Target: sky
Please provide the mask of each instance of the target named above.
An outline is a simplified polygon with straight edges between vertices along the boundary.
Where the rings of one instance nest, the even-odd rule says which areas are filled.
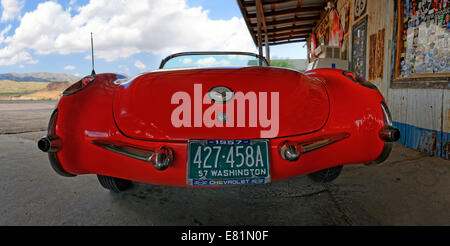
[[[238,51],[257,52],[241,13],[235,0],[51,0],[0,0],[0,73],[22,73],[41,72],[64,73],[82,76],[89,74],[91,70],[90,32],[94,33],[96,73],[117,72],[133,76],[140,73],[157,69],[162,59],[173,53],[189,51]],[[302,59],[306,58],[306,49],[303,43],[297,43],[270,47],[272,59],[277,58]]]

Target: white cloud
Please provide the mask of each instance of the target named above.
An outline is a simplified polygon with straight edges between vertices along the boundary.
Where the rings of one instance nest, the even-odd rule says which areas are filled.
[[[0,51],[0,65],[13,65],[17,64],[21,62],[25,62],[27,64],[36,64],[40,61],[34,60],[28,52],[24,51],[20,51],[16,53],[11,48],[7,47],[1,50]]]
[[[206,50],[254,51],[253,42],[243,19],[235,17],[228,20],[213,20],[209,18],[208,13],[200,7],[191,8],[186,5],[186,0],[137,0],[121,1],[97,0],[91,1],[86,5],[79,7],[75,15],[71,15],[70,10],[64,10],[61,5],[53,1],[41,3],[34,11],[25,13],[13,35],[6,37],[4,41],[7,45],[0,50],[0,66],[8,63],[29,62],[34,60],[30,53],[42,55],[51,54],[62,54],[85,53],[90,52],[90,32],[94,32],[95,52],[96,57],[108,61],[114,61],[121,58],[126,58],[142,52],[147,52],[157,55],[164,55],[181,51]],[[19,53],[23,53],[20,57],[16,57],[13,62],[4,62]]]
[[[68,70],[72,71],[76,69],[76,67],[72,65],[67,65],[69,66],[65,66],[64,69],[64,70]]]
[[[29,60],[25,63],[30,64],[38,64],[39,62],[39,60],[27,59]]]
[[[2,22],[10,20],[16,19],[20,13],[20,12],[24,5],[24,2],[16,0],[1,0],[1,5],[3,9],[3,14],[2,12],[1,20]]]
[[[124,71],[125,72],[129,72],[129,68],[127,66],[123,65],[120,65],[119,64],[118,69],[123,72]]]
[[[5,35],[11,30],[12,26],[11,24],[9,25],[4,29],[0,32],[0,44],[4,42],[5,40]]]
[[[231,65],[230,61],[224,59],[219,61],[215,60],[217,59],[213,57],[206,57],[208,58],[201,59],[196,62],[197,65],[208,67],[213,66],[229,66]]]
[[[216,59],[213,57],[207,57],[209,58],[204,58],[197,61],[196,63],[197,65],[206,66],[211,66],[217,63]]]
[[[147,68],[148,67],[139,60],[137,61],[136,61],[134,65],[136,65],[134,66],[141,70],[143,70]]]
[[[184,58],[182,61],[183,64],[189,64],[193,62],[194,61],[190,58]]]

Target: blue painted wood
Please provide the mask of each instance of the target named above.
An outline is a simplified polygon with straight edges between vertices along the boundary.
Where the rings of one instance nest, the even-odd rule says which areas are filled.
[[[449,135],[450,133],[427,129],[422,128],[398,122],[394,122],[394,126],[399,129],[401,133],[401,137],[398,142],[404,145],[409,148],[415,149],[420,151],[425,152],[433,156],[438,156],[444,158],[448,160],[449,156],[448,149],[450,145],[449,141],[450,139]]]

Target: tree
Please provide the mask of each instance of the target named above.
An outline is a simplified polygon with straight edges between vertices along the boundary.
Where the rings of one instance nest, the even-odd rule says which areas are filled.
[[[283,59],[279,60],[272,60],[270,66],[273,67],[278,67],[289,68],[296,69],[296,68],[292,61],[288,59]]]

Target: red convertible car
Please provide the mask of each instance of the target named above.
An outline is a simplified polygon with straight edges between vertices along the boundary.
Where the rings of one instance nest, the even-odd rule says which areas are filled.
[[[337,178],[341,172],[343,165],[380,163],[386,160],[391,151],[392,143],[400,138],[400,132],[393,127],[388,107],[377,87],[347,71],[332,69],[320,69],[302,73],[290,69],[269,67],[265,58],[254,54],[238,52],[191,52],[173,55],[163,60],[159,70],[143,74],[131,79],[119,74],[101,74],[88,76],[65,90],[50,119],[47,136],[38,142],[39,149],[47,153],[52,167],[58,174],[68,177],[85,174],[96,174],[102,186],[115,192],[127,190],[134,181],[161,185],[195,187],[215,187],[262,184],[308,174],[314,181],[329,182]]]

